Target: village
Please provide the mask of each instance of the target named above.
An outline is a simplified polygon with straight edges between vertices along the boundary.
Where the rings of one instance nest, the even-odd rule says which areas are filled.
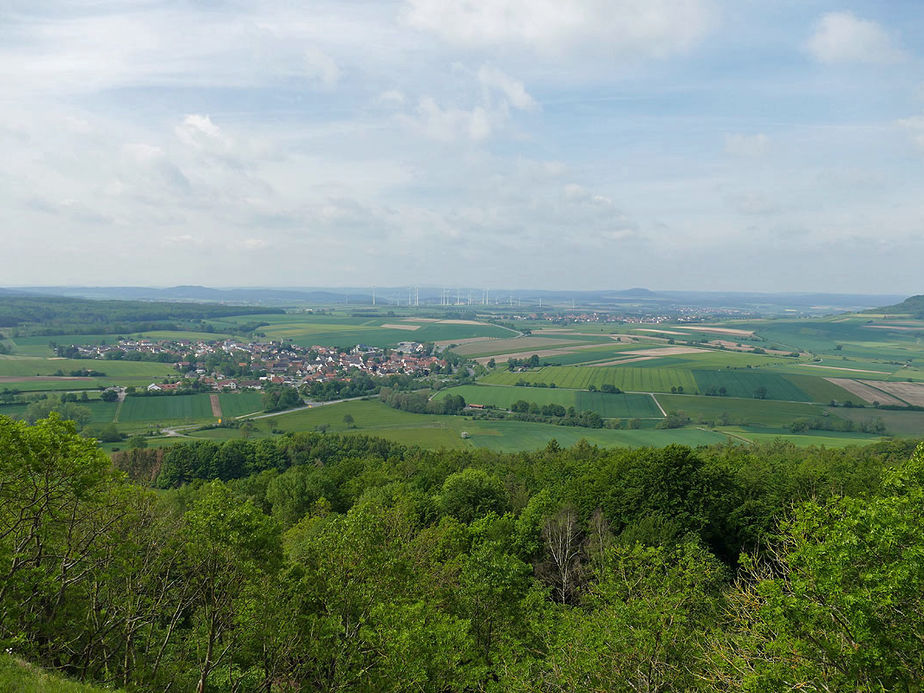
[[[262,389],[268,385],[286,385],[296,387],[320,382],[349,381],[360,373],[372,376],[398,375],[423,376],[447,367],[447,362],[435,355],[433,345],[416,342],[400,342],[394,350],[360,344],[348,349],[319,345],[305,347],[286,341],[253,342],[231,339],[213,341],[181,339],[120,339],[113,345],[72,345],[68,350],[78,358],[105,360],[148,360],[172,362],[179,373],[178,378],[150,384],[147,389],[151,394],[196,388],[217,390]]]

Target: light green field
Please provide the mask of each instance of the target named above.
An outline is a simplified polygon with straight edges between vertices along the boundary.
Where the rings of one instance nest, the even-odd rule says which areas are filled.
[[[489,449],[511,451],[543,448],[553,437],[563,445],[572,445],[582,438],[596,445],[621,446],[666,445],[672,443],[696,445],[725,441],[725,436],[693,429],[683,429],[666,431],[650,429],[626,430],[594,429],[512,421],[479,421],[457,416],[440,416],[413,414],[389,408],[377,401],[354,401],[318,407],[255,421],[262,432],[271,425],[285,431],[309,431],[326,424],[331,432],[369,434],[408,444],[431,448],[485,447]],[[240,437],[240,432],[226,429],[192,433],[195,437],[223,438]],[[351,428],[342,421],[345,414],[353,415],[355,428]],[[471,435],[467,440],[461,437],[463,430]]]
[[[811,401],[827,404],[833,400],[839,402],[845,402],[849,401],[856,405],[861,405],[865,403],[862,399],[842,388],[818,376],[794,374],[788,374],[784,377],[808,396]]]
[[[811,418],[822,416],[825,410],[819,405],[742,398],[677,395],[666,395],[658,394],[657,399],[667,412],[681,411],[696,421],[718,421],[726,413],[734,423],[751,423],[772,426],[785,426],[800,418]]]
[[[924,412],[916,411],[898,411],[870,408],[846,408],[840,407],[830,411],[839,417],[851,420],[858,424],[881,418],[889,434],[898,436],[924,439]]]
[[[506,386],[473,385],[456,387],[442,391],[434,397],[438,399],[450,394],[460,395],[469,403],[492,405],[504,409],[509,409],[515,401],[522,400],[540,405],[558,404],[567,408],[574,407],[579,411],[589,410],[595,412],[604,418],[660,418],[661,414],[651,397],[643,394],[616,394],[596,392],[589,392],[559,388],[512,387]]]
[[[726,369],[712,371],[696,370],[693,374],[700,392],[707,392],[710,387],[715,388],[726,387],[727,396],[744,398],[753,397],[760,388],[764,388],[766,392],[765,398],[770,400],[801,401],[807,402],[812,399],[791,381],[779,374],[760,370],[742,369]]]
[[[66,376],[71,371],[85,369],[94,370],[106,373],[105,377],[99,377],[69,381],[75,389],[117,382],[121,384],[139,384],[157,381],[176,372],[170,364],[142,362],[47,358],[14,356],[0,356],[0,386],[13,387],[10,383],[16,378],[27,379],[34,376],[50,376],[60,369]]]
[[[221,393],[218,395],[224,419],[232,418],[260,411],[263,409],[263,396],[262,392],[248,391],[247,392],[229,393]]]
[[[453,348],[454,353],[471,358],[503,355],[544,350],[557,349],[591,343],[593,339],[584,341],[580,338],[572,338],[561,336],[526,336],[514,338],[490,340],[466,343]]]
[[[60,346],[81,345],[116,344],[120,337],[128,339],[175,340],[196,340],[213,341],[228,338],[230,334],[195,331],[150,331],[146,332],[122,332],[118,334],[77,334],[19,337],[15,339],[15,354],[47,357],[54,356],[53,352],[48,343],[53,342]],[[91,361],[86,362],[109,363],[105,361]],[[105,370],[100,367],[95,370]]]
[[[733,433],[742,438],[754,442],[768,442],[780,439],[801,447],[812,446],[822,446],[836,448],[854,445],[866,445],[880,441],[882,437],[860,433],[841,433],[826,431],[811,431],[799,434],[794,434],[782,429],[761,428],[754,426],[749,427],[721,428],[717,430]]]
[[[513,385],[521,379],[531,382],[555,383],[557,387],[587,389],[591,384],[599,388],[606,383],[625,391],[644,392],[670,392],[671,387],[682,386],[685,392],[697,392],[697,386],[692,373],[688,370],[665,368],[640,368],[628,366],[587,367],[573,366],[553,366],[520,373],[499,370],[486,376],[483,381],[490,384]]]
[[[126,397],[119,415],[119,423],[182,421],[199,421],[213,419],[210,402],[209,394],[143,397]]]

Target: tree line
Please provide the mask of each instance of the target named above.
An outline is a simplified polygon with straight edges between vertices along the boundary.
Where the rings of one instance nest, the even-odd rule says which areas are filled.
[[[506,454],[483,450],[427,451],[364,436],[294,434],[259,441],[197,442],[160,450],[136,450],[109,458],[54,415],[30,425],[0,418],[0,646],[49,668],[130,690],[267,691],[803,690],[914,690],[924,675],[924,451],[902,441],[838,450],[795,448],[787,443],[702,448],[602,449],[583,442],[563,450],[553,441],[537,452]]]

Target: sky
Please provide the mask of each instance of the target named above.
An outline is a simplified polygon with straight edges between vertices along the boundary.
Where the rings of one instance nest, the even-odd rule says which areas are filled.
[[[924,4],[918,0],[482,0],[0,0],[0,286],[56,285],[363,286],[468,286],[492,288],[733,290],[922,293],[924,255]]]

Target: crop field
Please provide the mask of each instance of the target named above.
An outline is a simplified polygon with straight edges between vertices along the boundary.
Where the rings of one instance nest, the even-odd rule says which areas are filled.
[[[99,400],[93,400],[88,402],[77,402],[78,405],[87,407],[92,413],[91,423],[112,423],[118,404],[117,402],[107,402]]]
[[[530,382],[554,383],[558,387],[581,389],[586,389],[591,385],[598,387],[608,383],[625,391],[644,392],[670,392],[671,387],[683,387],[684,391],[694,393],[698,390],[692,373],[688,370],[667,368],[641,368],[628,366],[591,367],[569,366],[553,366],[520,373],[501,371],[490,374],[484,378],[484,383],[514,385],[521,379]]]
[[[738,424],[760,424],[770,426],[786,426],[798,419],[822,416],[825,411],[823,407],[812,404],[736,398],[677,395],[657,395],[657,399],[666,411],[682,411],[696,422],[705,421],[719,421],[725,414],[729,421]]]
[[[880,441],[882,437],[860,433],[842,433],[826,431],[810,431],[798,434],[794,434],[784,429],[775,429],[767,427],[749,426],[730,429],[719,429],[735,433],[745,439],[754,442],[768,442],[776,440],[782,440],[801,447],[816,446],[823,446],[831,448],[839,448],[854,445],[866,445]]]
[[[839,402],[850,402],[855,405],[864,405],[864,400],[858,396],[822,377],[794,374],[788,374],[783,376],[808,396],[811,402],[829,403],[833,400]]]
[[[94,381],[118,380],[127,384],[150,383],[154,379],[159,380],[167,375],[176,373],[170,364],[142,362],[44,358],[15,356],[0,356],[0,378],[27,378],[35,376],[51,376],[59,370],[66,374],[74,370],[89,369],[106,373],[105,377],[90,379]],[[77,384],[88,379],[81,379],[73,382]]]
[[[856,424],[860,424],[878,419],[882,419],[888,433],[897,436],[924,439],[924,412],[914,411],[899,411],[865,408],[838,408],[836,412],[838,417],[851,420]]]
[[[126,397],[119,415],[119,423],[146,422],[159,422],[185,420],[206,420],[213,419],[209,396],[208,394],[143,397]]]
[[[594,411],[604,418],[661,418],[660,411],[650,396],[641,394],[616,394],[555,388],[514,387],[502,386],[474,385],[476,386],[462,386],[442,391],[438,394],[437,398],[450,394],[463,396],[467,403],[487,404],[506,409],[519,400],[535,403],[539,405],[558,404],[567,408],[572,406],[579,411],[588,410]]]
[[[693,374],[700,392],[707,392],[709,388],[725,388],[728,397],[752,398],[759,388],[765,388],[766,392],[765,399],[809,402],[812,398],[780,374],[765,372],[756,372],[752,370],[733,370],[729,369],[714,371],[695,370]]]
[[[218,394],[224,419],[228,419],[260,411],[263,407],[262,402],[263,397],[262,393],[250,391],[249,392],[227,393],[222,393]]]
[[[528,336],[523,337],[504,339],[494,339],[464,344],[453,348],[454,352],[462,356],[471,357],[497,356],[511,354],[519,354],[533,350],[539,351],[544,350],[557,349],[579,345],[585,343],[578,339],[568,339],[561,337]]]

